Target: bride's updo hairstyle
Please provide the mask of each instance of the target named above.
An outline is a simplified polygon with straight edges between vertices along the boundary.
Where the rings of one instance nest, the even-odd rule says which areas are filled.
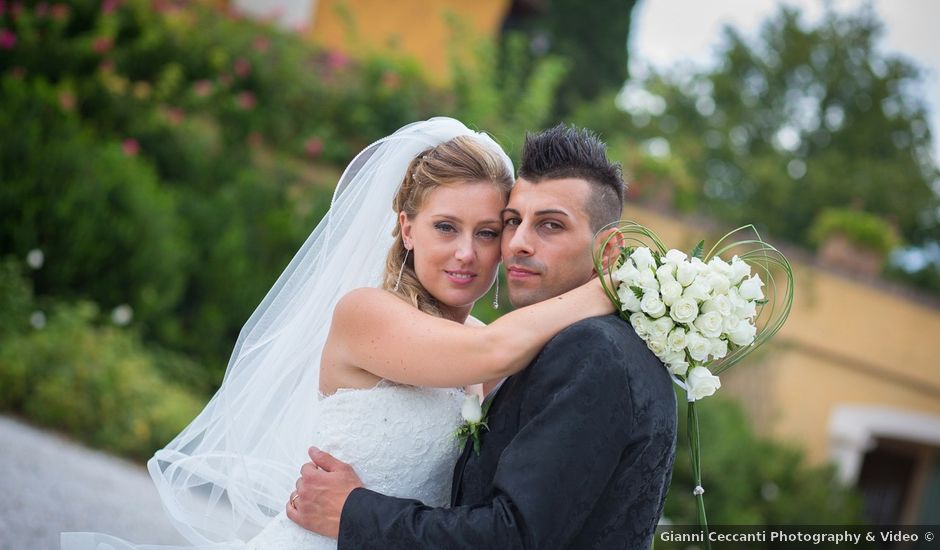
[[[468,136],[460,136],[422,152],[410,163],[398,192],[393,200],[392,208],[396,215],[404,211],[411,220],[416,216],[430,192],[440,186],[467,184],[493,184],[507,197],[515,179],[500,154],[480,141]],[[382,288],[395,294],[421,311],[438,317],[442,316],[438,301],[419,283],[414,268],[413,254],[407,254],[401,235],[401,225],[396,223],[393,233],[395,241],[388,253]],[[401,269],[401,278],[396,291],[396,283]]]

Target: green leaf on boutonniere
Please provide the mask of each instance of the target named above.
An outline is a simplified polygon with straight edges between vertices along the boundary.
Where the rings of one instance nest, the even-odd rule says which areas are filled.
[[[480,421],[476,422],[465,421],[454,433],[454,437],[458,439],[461,450],[465,449],[470,440],[472,440],[475,453],[479,456],[481,449],[481,441],[480,437],[483,430],[489,430],[487,417],[489,409],[492,404],[492,399],[483,403],[481,410],[482,415]]]

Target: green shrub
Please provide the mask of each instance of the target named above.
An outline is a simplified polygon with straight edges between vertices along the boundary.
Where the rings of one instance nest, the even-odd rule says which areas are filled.
[[[883,256],[889,253],[901,243],[896,229],[876,215],[857,210],[841,208],[831,208],[824,210],[817,216],[809,230],[810,241],[816,246],[820,246],[831,236],[839,234],[855,244]]]
[[[154,450],[164,445],[190,421],[201,408],[201,400],[161,377],[154,362],[133,335],[124,329],[93,324],[98,308],[86,302],[75,305],[59,305],[53,309],[44,328],[0,340],[0,410],[20,412],[34,422],[63,431],[91,445],[140,460],[149,457]]]

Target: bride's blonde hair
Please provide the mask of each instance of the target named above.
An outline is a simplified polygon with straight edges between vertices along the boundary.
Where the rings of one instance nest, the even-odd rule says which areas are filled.
[[[405,212],[409,218],[414,218],[431,191],[440,186],[483,182],[494,184],[507,198],[513,184],[513,175],[498,152],[469,136],[460,136],[423,151],[410,163],[399,190],[393,200],[392,208],[395,214]],[[423,286],[418,279],[414,269],[413,254],[407,254],[401,235],[401,226],[399,222],[392,231],[396,241],[390,249],[387,257],[382,288],[395,294],[418,309],[428,314],[441,317],[442,313],[438,301]]]

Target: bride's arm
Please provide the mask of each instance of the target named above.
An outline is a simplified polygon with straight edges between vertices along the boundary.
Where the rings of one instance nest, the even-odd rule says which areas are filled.
[[[613,312],[613,306],[602,290],[598,278],[588,283],[556,297],[510,312],[487,326],[467,326],[425,314],[386,291],[372,288],[354,290],[341,299],[335,310],[329,338],[334,343],[331,361],[367,371],[378,377],[405,384],[435,387],[457,387],[503,378],[521,370],[530,363],[547,341],[566,327],[580,320]]]

